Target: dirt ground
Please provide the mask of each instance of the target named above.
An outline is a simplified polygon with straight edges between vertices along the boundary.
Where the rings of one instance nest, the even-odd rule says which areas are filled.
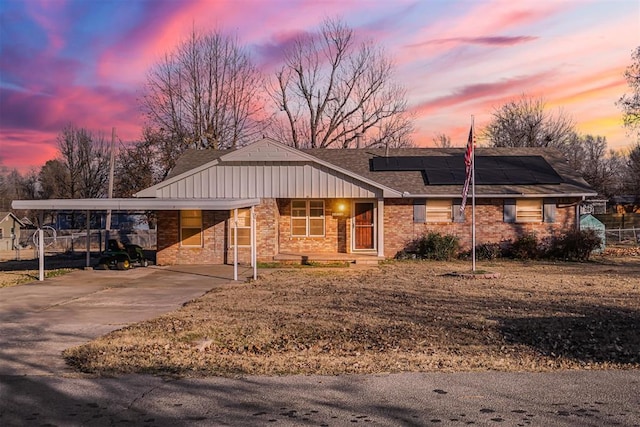
[[[106,375],[133,372],[194,376],[262,374],[269,375],[367,373],[411,371],[545,371],[567,369],[613,369],[640,368],[640,256],[627,252],[614,256],[600,256],[587,263],[496,261],[480,261],[477,268],[500,275],[496,278],[471,278],[449,273],[470,271],[470,261],[436,262],[423,261],[389,262],[377,267],[289,269],[266,274],[253,282],[227,285],[187,304],[176,312],[111,333],[85,345],[67,350],[65,354],[68,362],[82,371]]]

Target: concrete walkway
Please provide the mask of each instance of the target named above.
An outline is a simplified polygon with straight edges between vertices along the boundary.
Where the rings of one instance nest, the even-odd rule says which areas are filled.
[[[60,354],[64,349],[90,341],[94,338],[129,324],[156,317],[179,307],[184,303],[202,295],[213,288],[230,282],[233,277],[233,266],[191,266],[187,267],[156,267],[138,268],[124,271],[110,270],[79,270],[63,276],[18,286],[0,289],[0,375],[63,375],[71,373]],[[241,268],[239,278],[250,276],[253,271]]]

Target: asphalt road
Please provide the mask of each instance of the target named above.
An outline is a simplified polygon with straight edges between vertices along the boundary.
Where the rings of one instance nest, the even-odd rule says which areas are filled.
[[[33,376],[0,376],[0,424],[5,426],[36,425],[81,426],[180,426],[184,425],[205,426],[333,426],[372,425],[391,426],[468,425],[491,426],[640,426],[640,371],[583,371],[546,374],[511,373],[403,374],[327,377],[314,376],[192,379],[165,379],[148,376],[128,376],[116,378],[87,379]]]
[[[40,283],[0,289],[0,426],[110,426],[119,425],[146,426],[259,426],[263,425],[304,426],[351,426],[355,424],[393,426],[465,425],[502,426],[640,426],[640,371],[576,371],[540,374],[524,373],[415,373],[326,377],[314,376],[176,379],[137,375],[112,378],[94,378],[82,377],[66,368],[60,354],[62,350],[123,326],[173,310],[185,302],[229,281],[230,269],[213,270],[209,267],[155,268],[107,272],[80,271]]]

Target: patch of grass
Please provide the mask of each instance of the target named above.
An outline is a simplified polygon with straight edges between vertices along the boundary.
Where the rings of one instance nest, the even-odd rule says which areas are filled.
[[[39,272],[36,270],[28,270],[26,271],[0,271],[0,288],[20,285],[39,280]],[[49,278],[61,276],[75,270],[68,268],[60,268],[62,269],[46,270],[45,273],[45,278]]]
[[[500,279],[469,278],[445,276],[446,272],[468,270],[469,262],[392,262],[366,269],[290,269],[273,272],[249,283],[225,285],[167,315],[118,330],[85,345],[65,350],[65,356],[69,364],[82,371],[100,374],[145,373],[206,376],[369,373],[409,371],[542,371],[572,369],[640,369],[640,282],[640,266],[635,258],[625,261],[586,263],[491,261],[491,271],[500,274]]]

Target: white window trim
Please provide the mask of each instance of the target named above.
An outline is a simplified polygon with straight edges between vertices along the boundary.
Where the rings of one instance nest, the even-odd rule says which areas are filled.
[[[316,199],[310,200],[295,199],[291,201],[290,231],[291,237],[299,238],[310,237],[325,237],[326,233],[326,208],[325,201]],[[322,219],[322,234],[310,234],[310,219]],[[305,218],[305,234],[294,234],[293,229],[293,219],[301,219]],[[310,206],[311,202],[322,202],[322,215],[318,217],[317,216],[311,217],[310,214]],[[305,216],[293,216],[293,206],[294,202],[305,202]]]
[[[235,226],[235,221],[234,210],[230,211],[229,229],[229,233],[230,247],[233,248],[234,246],[234,241],[233,230]],[[246,210],[248,213],[249,225],[238,225],[237,228],[238,230],[243,229],[247,229],[251,230],[251,225],[253,220],[251,210],[251,208],[238,208],[237,210],[239,214],[241,210]],[[237,244],[239,248],[244,247],[251,247],[251,237],[249,238],[249,243],[245,245],[241,244]],[[251,235],[251,231],[250,232],[250,237]]]
[[[544,205],[542,199],[516,199],[516,208],[515,223],[540,223],[544,222]],[[528,202],[533,202],[537,202],[535,210],[532,208],[522,206],[523,203]],[[521,216],[526,214],[526,216],[524,217]]]

